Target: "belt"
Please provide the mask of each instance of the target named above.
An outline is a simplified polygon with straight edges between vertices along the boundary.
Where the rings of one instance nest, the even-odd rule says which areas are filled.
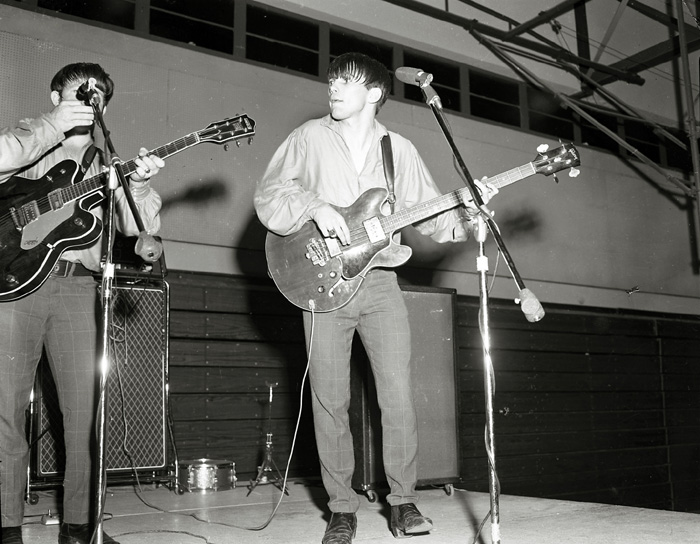
[[[92,276],[93,272],[81,264],[79,263],[74,263],[63,260],[59,260],[50,272],[50,276],[55,277],[83,276]]]

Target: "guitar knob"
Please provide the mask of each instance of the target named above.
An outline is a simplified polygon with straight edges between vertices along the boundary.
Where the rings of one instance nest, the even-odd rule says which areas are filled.
[[[325,287],[321,285],[317,287],[317,292],[320,293],[324,293],[325,291]]]
[[[75,225],[82,228],[83,226],[84,228],[84,221],[80,218],[75,218],[74,221],[73,221]]]
[[[6,283],[12,285],[18,284],[19,283],[15,275],[7,274],[4,278]]]

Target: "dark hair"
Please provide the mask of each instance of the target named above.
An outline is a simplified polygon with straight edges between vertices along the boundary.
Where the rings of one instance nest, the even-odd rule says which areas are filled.
[[[362,83],[367,89],[378,88],[383,92],[381,98],[377,103],[377,112],[386,101],[391,90],[392,82],[390,73],[386,67],[378,61],[362,53],[351,52],[342,54],[334,59],[329,66],[327,73],[328,81],[339,78]]]
[[[103,92],[105,96],[105,106],[110,100],[114,91],[114,83],[110,77],[99,64],[82,62],[66,65],[56,73],[51,82],[51,91],[57,91],[60,95],[64,88],[70,84],[76,82],[83,82],[91,78],[95,78],[97,88]]]

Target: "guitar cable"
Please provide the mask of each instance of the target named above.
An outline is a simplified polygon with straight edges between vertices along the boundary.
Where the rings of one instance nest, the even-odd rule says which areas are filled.
[[[313,338],[315,326],[315,304],[311,303],[311,333],[309,343],[307,361],[301,384],[299,400],[300,404],[291,446],[281,487],[282,491],[278,500],[273,510],[266,521],[262,524],[258,526],[250,527],[240,525],[208,520],[195,513],[183,513],[165,510],[155,505],[143,498],[141,494],[140,490],[136,490],[136,495],[143,504],[162,513],[194,518],[196,520],[205,523],[218,525],[250,531],[260,531],[266,528],[273,520],[280,506],[285,495],[284,491],[287,487],[289,469],[293,456],[303,411],[303,395],[310,364],[310,357],[313,347]],[[182,531],[174,531],[163,530],[159,531],[146,531],[149,533],[182,533]],[[122,533],[114,536],[127,536],[133,534],[144,534],[143,530],[127,533]],[[185,533],[191,536],[197,536],[204,539],[209,544],[209,540],[200,536],[189,533]]]

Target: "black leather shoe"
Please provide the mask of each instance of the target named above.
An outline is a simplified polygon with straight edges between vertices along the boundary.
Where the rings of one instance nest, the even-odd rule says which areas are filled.
[[[2,541],[1,539],[2,544],[23,544],[22,534],[21,529],[21,525],[16,527],[3,527],[1,531]]]
[[[431,519],[424,516],[420,513],[414,504],[409,503],[391,507],[391,531],[395,538],[407,538],[416,534],[429,532],[433,527]]]
[[[90,544],[92,537],[93,530],[89,524],[75,524],[61,523],[58,544]],[[119,543],[103,532],[103,543],[106,544],[120,544]]]
[[[351,544],[352,540],[356,535],[357,521],[356,514],[352,513],[339,513],[333,512],[322,540],[322,544]]]

